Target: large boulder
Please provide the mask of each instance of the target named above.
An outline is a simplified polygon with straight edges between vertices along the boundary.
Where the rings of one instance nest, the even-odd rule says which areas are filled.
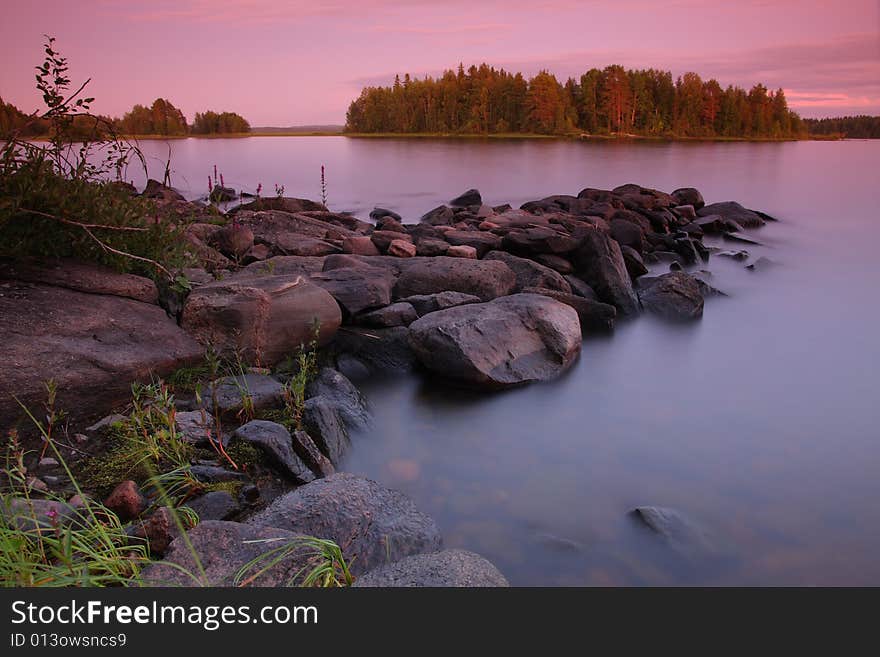
[[[705,204],[702,194],[695,188],[680,188],[673,191],[671,195],[679,206],[686,205],[692,206],[694,210],[698,210],[704,206]]]
[[[702,317],[704,301],[699,283],[691,276],[683,272],[674,271],[658,277],[640,279],[639,297],[645,310],[669,320],[687,320],[698,319]]]
[[[270,550],[286,544],[293,544],[300,536],[298,532],[226,521],[208,520],[200,523],[187,533],[186,541],[183,537],[175,538],[164,555],[164,560],[149,565],[141,572],[141,581],[148,586],[232,586],[238,584],[236,577],[245,566]],[[308,565],[308,554],[304,551],[292,551],[287,556],[273,563],[264,572],[260,572],[265,563],[249,570],[241,579],[247,581],[247,586],[275,587],[296,585],[301,583],[302,569]],[[202,579],[200,565],[206,576]]]
[[[492,251],[485,256],[483,260],[497,260],[505,263],[514,273],[516,277],[517,289],[521,290],[528,287],[533,287],[557,290],[567,293],[571,293],[571,286],[560,273],[546,266],[532,260],[520,257],[501,251]]]
[[[312,211],[327,212],[327,208],[323,204],[306,199],[302,199],[290,197],[261,197],[251,202],[233,208],[229,213],[237,213],[243,211],[269,211],[271,210],[282,211],[289,213],[297,213],[305,211]]]
[[[409,265],[402,271],[395,288],[395,295],[399,298],[415,295],[425,295],[448,291],[453,291],[474,295],[485,301],[510,294],[516,286],[516,277],[511,269],[502,262],[476,260],[440,256],[432,258],[421,258],[411,259]]]
[[[533,294],[516,294],[486,303],[458,306],[426,315],[410,325],[410,341],[419,360],[429,370],[442,376],[483,387],[497,388],[554,378],[570,366],[580,351],[581,331],[577,313],[570,307],[547,297]]]
[[[94,420],[106,415],[112,408],[130,400],[132,382],[149,382],[154,376],[163,377],[181,367],[198,362],[204,356],[204,348],[183,330],[158,306],[116,296],[87,293],[55,286],[3,281],[0,303],[0,431],[10,428],[24,413],[13,395],[39,417],[46,398],[45,383],[53,378],[57,387],[56,407],[65,411],[73,420]]]
[[[411,556],[396,562],[382,566],[363,575],[355,581],[354,587],[508,587],[509,583],[493,564],[478,554],[462,550],[454,549],[434,553]]]
[[[265,276],[213,282],[199,287],[190,294],[184,307],[181,326],[201,342],[227,354],[236,353],[251,362],[270,364],[278,362],[315,338],[315,328],[318,327],[318,342],[323,345],[330,341],[341,323],[340,309],[333,297],[325,290],[299,276]]]
[[[311,277],[311,282],[327,291],[350,316],[372,308],[377,308],[390,304],[395,279],[393,273],[387,268],[382,267],[358,266],[357,267],[333,269],[315,274]]]
[[[736,201],[728,201],[726,202],[719,202],[704,206],[697,211],[698,217],[705,217],[713,215],[719,215],[725,219],[730,220],[745,228],[757,228],[764,225],[764,219],[757,213],[744,207]]]
[[[443,543],[435,521],[417,509],[414,503],[400,492],[383,487],[374,481],[346,473],[338,473],[299,488],[277,499],[268,507],[250,518],[248,524],[256,526],[280,528],[333,541],[342,548],[354,574],[362,574],[382,565],[416,554],[439,551]]]
[[[638,302],[619,244],[603,231],[596,229],[587,229],[583,231],[581,246],[575,254],[575,263],[583,278],[604,302],[614,305],[621,314],[628,315],[635,314],[638,310]]]
[[[464,207],[478,205],[482,205],[482,198],[480,192],[476,189],[470,189],[449,202],[449,205],[456,207]]]
[[[565,254],[573,251],[578,247],[579,241],[569,234],[543,226],[533,226],[528,228],[513,230],[506,234],[502,240],[503,249],[517,255],[526,256],[532,256],[540,254]]]

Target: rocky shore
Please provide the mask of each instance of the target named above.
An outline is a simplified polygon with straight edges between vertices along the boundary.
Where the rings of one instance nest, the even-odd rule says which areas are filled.
[[[182,270],[175,287],[73,261],[7,261],[0,263],[0,429],[29,434],[23,406],[42,419],[49,379],[58,387],[52,405],[65,411],[66,456],[83,468],[108,449],[107,435],[131,413],[132,383],[170,379],[192,370],[198,384],[176,388],[169,416],[173,432],[195,450],[188,470],[206,487],[185,501],[201,519],[184,542],[166,507],[155,508],[156,492],[140,480],[105,481],[104,504],[128,524],[133,540],[145,541],[155,562],[142,573],[145,584],[193,584],[172,563],[191,570],[198,555],[208,584],[235,585],[238,570],[257,556],[259,543],[307,534],[339,544],[360,586],[435,585],[451,586],[506,585],[504,577],[481,556],[445,549],[437,524],[400,493],[340,470],[354,434],[370,426],[370,409],[352,382],[374,374],[414,370],[462,386],[492,390],[552,379],[567,370],[579,356],[583,336],[612,331],[615,324],[646,312],[668,321],[697,321],[703,314],[704,298],[717,293],[701,268],[712,252],[740,260],[742,253],[704,245],[704,234],[742,244],[755,241],[746,233],[774,218],[731,201],[706,205],[700,191],[688,187],[668,193],[631,184],[608,190],[585,188],[576,195],[554,195],[514,207],[486,205],[473,189],[416,219],[376,207],[368,222],[300,198],[260,198],[219,215],[152,180],[143,193],[157,200],[169,221],[185,221],[188,249],[202,266]],[[41,491],[69,498],[75,491],[56,459],[30,457],[27,464],[34,500],[63,519],[76,517],[76,501],[39,500]],[[311,343],[318,347],[319,365],[304,388],[294,424],[278,421],[278,409],[291,404],[290,389],[298,368],[279,366]],[[292,553],[248,583],[267,586],[284,585],[304,564]],[[216,446],[247,445],[261,456],[246,468],[232,467]],[[222,375],[200,368],[208,351],[216,358],[235,358],[240,370]]]

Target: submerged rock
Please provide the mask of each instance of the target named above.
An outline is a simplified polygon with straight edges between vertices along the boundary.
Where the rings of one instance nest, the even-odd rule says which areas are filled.
[[[544,296],[533,294],[516,294],[486,303],[466,305],[435,312],[422,317],[410,326],[410,341],[420,362],[434,373],[471,384],[488,387],[501,387],[551,379],[565,371],[574,361],[581,348],[581,331],[577,314],[571,307]]]

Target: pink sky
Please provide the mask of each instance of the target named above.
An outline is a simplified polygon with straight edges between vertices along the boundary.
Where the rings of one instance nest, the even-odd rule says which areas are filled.
[[[785,89],[792,106],[806,117],[859,113],[880,114],[880,2],[876,0],[669,0],[660,3],[643,0],[334,0],[330,2],[291,0],[43,0],[35,2],[5,0],[0,25],[0,96],[27,111],[37,108],[40,100],[33,88],[33,66],[42,60],[41,40],[44,32],[56,36],[59,48],[69,57],[74,82],[91,76],[90,95],[97,97],[93,110],[119,116],[135,103],[148,104],[161,95],[182,109],[190,121],[196,111],[208,109],[237,111],[255,125],[342,124],[347,106],[364,84],[389,84],[395,73],[436,74],[446,68],[484,62],[531,75],[546,67],[561,79],[613,63],[671,70],[676,76],[690,69],[723,83],[748,86],[756,82]]]

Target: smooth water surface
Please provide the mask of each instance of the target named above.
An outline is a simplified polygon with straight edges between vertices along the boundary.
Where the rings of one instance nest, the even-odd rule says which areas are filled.
[[[730,296],[707,300],[704,319],[690,326],[670,326],[645,317],[620,325],[612,337],[586,337],[580,362],[561,380],[489,396],[450,390],[416,375],[363,383],[377,420],[372,430],[356,437],[346,468],[403,490],[440,523],[447,546],[469,548],[486,556],[518,585],[763,584],[827,585],[880,584],[880,395],[876,381],[880,365],[878,229],[880,142],[836,142],[681,144],[641,143],[260,137],[234,140],[171,141],[174,182],[191,197],[203,195],[214,163],[235,188],[285,184],[287,195],[319,198],[319,166],[326,165],[329,206],[365,216],[375,204],[397,210],[409,221],[468,188],[477,186],[488,204],[519,203],[547,195],[634,182],[668,191],[681,186],[698,186],[708,202],[733,199],[782,219],[753,233],[765,246],[744,248],[773,260],[777,266],[754,272],[731,260],[712,257],[713,284]],[[675,507],[706,533],[705,547],[695,550],[674,548],[634,523],[626,512],[642,504]],[[152,163],[168,157],[165,142],[143,142]]]

